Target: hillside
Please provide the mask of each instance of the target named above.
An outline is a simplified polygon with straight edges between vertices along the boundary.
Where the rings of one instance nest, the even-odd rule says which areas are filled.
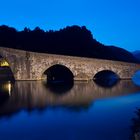
[[[57,54],[69,55],[74,56],[80,56],[94,58],[98,58],[112,60],[122,61],[131,62],[135,62],[137,63],[138,61],[131,53],[121,48],[120,48],[113,46],[108,46],[104,45],[96,40],[89,30],[84,26],[80,27],[75,25],[70,27],[68,26],[65,28],[58,31],[52,31],[54,30],[46,31],[45,31],[37,27],[33,30],[26,28],[22,31],[17,31],[16,29],[3,25],[4,26],[0,26],[0,46],[4,46],[6,47],[25,50],[39,52]]]
[[[134,55],[140,62],[140,50],[138,50],[131,53]]]

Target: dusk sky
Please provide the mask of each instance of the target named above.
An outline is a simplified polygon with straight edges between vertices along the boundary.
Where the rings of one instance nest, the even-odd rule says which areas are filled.
[[[0,10],[0,25],[7,25],[13,27],[19,30],[23,30],[25,26],[33,30],[37,26],[45,30],[58,30],[67,26],[75,25],[86,26],[92,33],[95,39],[104,44],[109,45],[113,45],[129,50],[129,51],[140,50],[140,0],[1,0],[0,5],[1,3]]]

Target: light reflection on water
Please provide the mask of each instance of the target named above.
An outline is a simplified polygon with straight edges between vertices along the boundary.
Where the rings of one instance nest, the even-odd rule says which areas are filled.
[[[140,87],[132,83],[132,81],[126,80],[121,80],[115,85],[107,88],[100,86],[93,81],[89,82],[76,82],[72,85],[60,85],[55,87],[51,87],[41,82],[31,81],[18,82],[12,83],[6,82],[0,84],[0,133],[2,140],[13,139],[40,139],[41,136],[43,140],[44,139],[68,139],[73,140],[77,139],[84,140],[84,139],[93,140],[93,139],[100,140],[106,139],[111,140],[125,140],[130,139],[131,133],[131,127],[132,123],[131,119],[135,116],[136,107],[140,108]]]

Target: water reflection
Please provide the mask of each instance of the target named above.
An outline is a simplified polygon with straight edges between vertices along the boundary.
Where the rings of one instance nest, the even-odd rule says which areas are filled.
[[[140,138],[140,110],[138,107],[136,111],[135,110],[136,117],[132,119],[132,124],[133,122],[132,127],[132,139],[135,140],[139,140]]]
[[[61,106],[66,107],[70,109],[74,109],[81,108],[85,109],[86,108],[97,99],[100,98],[117,96],[129,94],[139,91],[140,91],[140,87],[133,84],[132,81],[128,81],[124,80],[126,81],[119,81],[114,87],[108,88],[104,88],[99,86],[94,82],[87,82],[89,83],[83,82],[75,82],[73,86],[74,87],[69,88],[66,92],[62,94],[57,94],[59,93],[54,90],[49,90],[52,89],[48,86],[43,86],[45,85],[41,82],[32,81],[17,82],[13,85],[9,83],[6,83],[0,84],[0,116],[6,115],[13,114],[18,111],[24,109],[31,111],[33,109],[45,109],[48,107],[54,107]]]
[[[49,83],[45,81],[42,82],[43,84],[46,88],[54,93],[59,94],[64,94],[72,88],[74,83],[72,82],[68,82],[56,81],[52,83],[49,82]]]
[[[2,106],[9,98],[9,96],[11,96],[12,87],[12,83],[10,81],[6,81],[4,82],[0,82],[0,106]]]
[[[96,79],[95,81],[97,85],[102,87],[109,88],[110,88],[116,85],[119,81],[119,79],[115,78],[104,78],[106,79],[103,78],[101,79]]]

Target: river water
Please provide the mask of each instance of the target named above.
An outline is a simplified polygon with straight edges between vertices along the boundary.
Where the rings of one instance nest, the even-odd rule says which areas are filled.
[[[129,80],[123,80],[119,81],[113,86],[106,87],[99,85],[93,81],[87,82],[74,82],[73,85],[58,85],[50,86],[43,82],[29,81],[22,81],[13,83],[9,82],[1,82],[0,85],[0,140],[67,140],[132,140],[135,132],[135,124],[133,120],[138,117],[136,112],[140,107],[140,79],[137,79],[135,83]]]

